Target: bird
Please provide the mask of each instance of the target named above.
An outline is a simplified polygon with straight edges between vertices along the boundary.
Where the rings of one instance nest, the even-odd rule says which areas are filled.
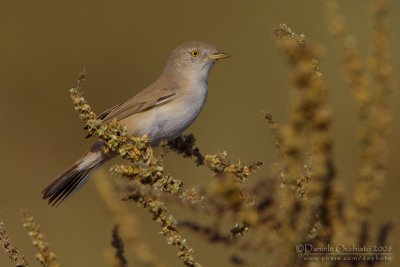
[[[171,140],[177,137],[195,121],[206,102],[208,90],[208,77],[211,69],[216,61],[230,57],[229,54],[221,52],[209,43],[197,41],[190,41],[182,44],[173,49],[160,76],[154,82],[125,102],[115,105],[102,113],[97,117],[104,122],[108,122],[114,119],[127,127],[127,133],[129,137],[147,135],[152,146],[156,146],[163,140]],[[42,191],[42,198],[48,200],[49,205],[58,205],[79,190],[89,179],[92,172],[117,154],[104,153],[102,149],[104,142],[100,138],[91,146],[89,150],[68,169],[60,175]]]

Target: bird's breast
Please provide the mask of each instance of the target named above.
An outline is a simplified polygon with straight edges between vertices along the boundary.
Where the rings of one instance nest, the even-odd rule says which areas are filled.
[[[158,107],[136,115],[134,120],[131,121],[131,124],[134,129],[133,134],[136,135],[140,135],[147,134],[149,137],[152,143],[157,143],[163,139],[168,140],[172,139],[180,135],[184,130],[190,126],[197,117],[205,103],[207,96],[207,84],[206,84],[185,90],[187,93],[180,95],[172,101]],[[128,130],[132,127],[128,126]]]
[[[159,132],[155,135],[161,135],[157,138],[166,139],[171,139],[176,137],[181,134],[184,130],[190,126],[198,116],[201,110],[205,103],[207,96],[207,86],[206,86],[193,88],[190,93],[179,96],[178,98],[165,105],[161,106],[158,111],[157,118],[158,130]]]

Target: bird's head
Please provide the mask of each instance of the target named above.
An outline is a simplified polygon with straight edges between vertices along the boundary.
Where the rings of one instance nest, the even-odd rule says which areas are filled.
[[[195,78],[206,79],[209,71],[213,65],[217,60],[226,58],[231,55],[224,53],[218,51],[215,47],[210,44],[203,42],[195,41],[191,41],[180,45],[173,50],[170,55],[164,72],[171,72],[177,74],[182,77],[182,76]]]

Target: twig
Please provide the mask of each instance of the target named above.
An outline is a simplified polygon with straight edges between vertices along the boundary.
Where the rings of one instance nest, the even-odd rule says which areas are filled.
[[[160,263],[155,255],[151,250],[149,244],[144,241],[141,235],[140,224],[135,214],[120,201],[120,196],[114,188],[112,182],[107,176],[105,172],[100,170],[96,175],[96,179],[93,179],[95,183],[97,191],[107,210],[114,222],[114,223],[118,225],[118,229],[120,233],[126,241],[126,245],[130,255],[133,255],[134,264],[139,266],[158,267],[164,267],[163,263]]]
[[[28,210],[23,210],[23,225],[26,230],[28,230],[28,234],[32,240],[32,244],[36,247],[37,251],[36,256],[37,261],[44,267],[58,267],[62,266],[58,263],[57,257],[55,253],[50,251],[49,245],[40,229],[40,225],[36,224],[34,220],[33,216],[30,215]]]
[[[18,249],[16,246],[12,245],[11,241],[6,231],[5,225],[3,221],[0,221],[0,246],[4,249],[5,253],[9,258],[11,261],[15,262],[15,266],[18,267],[29,267],[28,261],[27,260],[25,256],[20,254]]]
[[[116,226],[113,228],[112,235],[112,241],[111,243],[113,247],[115,250],[115,260],[117,261],[118,265],[118,267],[126,267],[128,266],[127,261],[124,254],[124,244],[119,234],[118,226]]]

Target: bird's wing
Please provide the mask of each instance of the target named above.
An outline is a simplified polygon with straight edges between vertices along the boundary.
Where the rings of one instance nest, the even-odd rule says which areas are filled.
[[[122,103],[120,103],[106,110],[99,115],[98,114],[97,119],[103,120],[106,117],[113,111],[122,105]]]
[[[124,103],[116,106],[110,109],[101,119],[106,122],[111,120],[115,118],[118,121],[122,120],[136,113],[147,111],[151,109],[165,104],[171,101],[176,98],[176,92],[173,90],[167,90],[157,90],[157,92],[152,91],[152,94],[146,94],[140,93],[131,99]]]
[[[121,103],[114,106],[100,114],[97,118],[102,120],[106,122],[110,121],[115,118],[118,121],[122,120],[136,113],[144,112],[156,107],[161,106],[171,101],[176,98],[176,91],[172,89],[159,89],[161,90],[143,91],[136,95],[132,98],[124,103]],[[88,138],[93,135],[89,134],[85,137]],[[84,128],[87,129],[87,126]]]
[[[178,87],[173,83],[164,80],[157,80],[157,81],[142,91],[137,94],[126,102],[118,104],[108,109],[96,117],[106,122],[110,121],[115,118],[118,121],[122,120],[136,113],[144,112],[156,107],[161,106],[171,101],[177,97]],[[90,133],[86,138],[91,137]]]

